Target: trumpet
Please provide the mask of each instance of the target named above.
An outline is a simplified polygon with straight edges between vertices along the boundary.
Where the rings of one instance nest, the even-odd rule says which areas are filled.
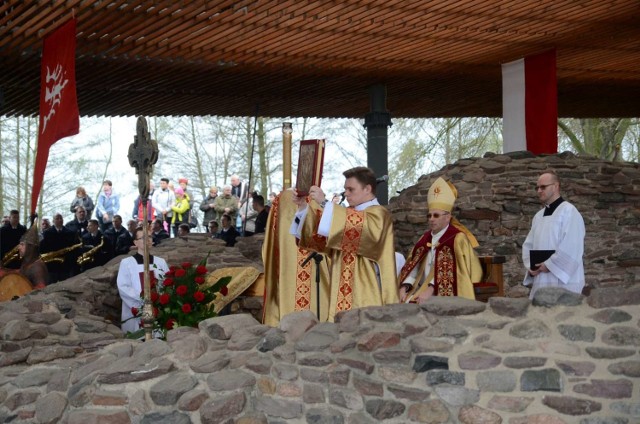
[[[104,245],[105,239],[105,237],[103,236],[100,243],[94,247],[87,251],[82,254],[77,260],[77,264],[82,266],[84,264],[93,262],[95,259],[95,255],[101,250]]]
[[[2,259],[2,266],[5,266],[10,263],[20,259],[18,248],[19,245],[16,245],[16,246],[6,253]]]
[[[40,259],[45,263],[55,262],[62,263],[64,262],[66,254],[74,250],[82,247],[82,242],[65,248],[60,249],[56,251],[44,253],[40,255]]]

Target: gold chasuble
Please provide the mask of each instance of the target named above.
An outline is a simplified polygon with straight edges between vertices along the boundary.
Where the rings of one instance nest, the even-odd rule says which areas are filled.
[[[417,277],[412,289],[408,291],[406,298],[417,298],[422,292],[428,288],[428,282],[434,280],[434,296],[458,296],[474,300],[475,298],[473,283],[481,281],[482,277],[482,267],[469,239],[466,234],[450,224],[434,249],[431,243],[432,235],[430,231],[426,232],[414,247],[401,271],[398,279],[400,284],[408,277],[412,270],[417,268]],[[425,276],[428,254],[433,248],[434,252],[433,263],[427,276]]]
[[[337,312],[363,307],[398,303],[395,257],[392,219],[387,209],[379,205],[372,205],[361,211],[355,209],[338,206],[333,207],[333,215],[328,238],[317,235],[317,229],[321,218],[322,210],[314,200],[308,202],[309,209],[302,227],[300,245],[324,254],[331,269],[328,320],[333,322]]]
[[[262,253],[264,266],[265,282],[263,317],[263,323],[274,327],[278,326],[282,317],[295,311],[310,310],[317,315],[316,284],[316,265],[314,260],[310,260],[303,268],[301,264],[312,251],[297,246],[296,237],[288,232],[298,207],[292,201],[293,191],[283,191],[276,198],[272,204],[267,223]],[[320,290],[321,296],[320,303],[321,321],[326,321],[328,316],[329,282],[328,264],[323,260],[320,264]]]

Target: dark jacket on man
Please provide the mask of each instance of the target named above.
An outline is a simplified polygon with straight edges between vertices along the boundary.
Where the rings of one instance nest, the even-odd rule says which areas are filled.
[[[15,228],[10,225],[5,225],[0,228],[0,259],[3,258],[10,251],[19,244],[20,238],[25,234],[27,230],[25,226],[19,223]],[[17,269],[21,266],[20,259],[4,266],[8,268]]]
[[[119,236],[117,240],[115,249],[116,255],[127,254],[130,252],[130,247],[134,245],[134,236],[127,230],[125,233]]]
[[[116,250],[119,237],[128,232],[126,228],[121,226],[117,231],[113,225],[106,230],[105,229],[104,236],[109,240],[110,246],[112,250],[112,256],[114,257],[120,254]]]
[[[77,234],[80,238],[81,237],[87,232],[88,220],[84,220],[81,224],[76,217],[72,220],[65,224],[65,227]]]
[[[152,233],[152,246],[156,246],[162,242],[160,241],[170,238],[170,235],[166,230],[162,229],[160,231],[156,233]]]
[[[63,249],[68,248],[77,244],[81,241],[77,234],[66,227],[62,226],[59,231],[54,225],[43,232],[43,239],[40,244],[40,253],[42,254],[59,251]],[[73,275],[74,263],[82,250],[78,248],[59,256],[64,260],[62,262],[56,261],[51,261],[46,264],[49,274],[49,285],[67,279]]]
[[[83,253],[86,253],[98,248],[92,255],[92,260],[89,261],[81,265],[82,271],[106,264],[112,257],[112,249],[109,240],[99,231],[94,235],[88,232],[82,236],[83,248]],[[99,249],[98,247],[102,242],[102,245]]]
[[[221,228],[218,234],[217,233],[217,238],[221,239],[225,241],[227,247],[232,247],[236,244],[236,239],[239,235],[239,234],[235,227],[232,226],[225,230]]]
[[[260,212],[259,212],[256,218],[255,223],[255,229],[254,234],[260,233],[264,233],[268,219],[269,209],[270,208],[266,207]]]

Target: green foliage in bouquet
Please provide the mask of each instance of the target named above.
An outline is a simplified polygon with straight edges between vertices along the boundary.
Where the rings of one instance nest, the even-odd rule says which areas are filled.
[[[197,327],[199,322],[216,316],[213,303],[218,293],[226,295],[228,285],[231,280],[231,276],[222,278],[208,287],[206,281],[207,271],[205,258],[196,267],[187,261],[178,266],[171,266],[159,282],[151,279],[151,298],[154,316],[154,334],[161,333],[164,339],[168,330],[182,326]],[[144,303],[144,292],[141,292],[141,302],[139,308],[132,308],[133,318],[142,318],[142,307]],[[144,336],[144,328],[129,334],[125,337],[136,339]]]

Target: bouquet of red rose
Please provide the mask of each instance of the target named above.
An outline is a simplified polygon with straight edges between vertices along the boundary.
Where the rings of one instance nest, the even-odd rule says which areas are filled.
[[[154,331],[160,331],[164,337],[168,330],[182,326],[197,327],[198,323],[206,319],[216,316],[213,301],[219,292],[224,296],[231,277],[222,278],[212,285],[205,284],[207,272],[205,257],[196,267],[187,261],[179,266],[171,266],[159,282],[151,281],[151,300],[153,305],[154,321]],[[141,305],[140,309],[132,308],[132,312],[135,317],[140,318],[142,314],[142,308],[144,296],[142,291],[141,296]],[[138,338],[145,334],[142,329],[134,333],[130,333],[127,337]]]

